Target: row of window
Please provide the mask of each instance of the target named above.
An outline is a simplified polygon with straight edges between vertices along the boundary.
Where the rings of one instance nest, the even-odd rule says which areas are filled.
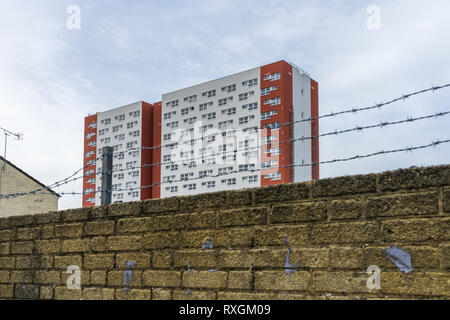
[[[135,127],[134,126],[138,124],[138,121],[127,122],[127,129],[131,129]],[[121,125],[117,125],[112,127],[112,131],[115,132],[117,132],[124,127],[123,126],[121,123]],[[101,136],[108,132],[109,132],[109,128],[105,128],[100,130],[99,131],[99,135]]]
[[[273,106],[281,104],[281,97],[276,98],[270,99],[264,101],[264,105],[269,104]],[[221,114],[227,115],[231,115],[236,114],[236,106],[231,108],[225,109],[221,111]],[[277,110],[269,112],[267,112],[260,115],[262,116],[261,120],[265,120],[270,118],[270,116],[278,114]],[[179,127],[179,121],[174,121],[172,122],[167,122],[166,126],[172,129]],[[217,118],[215,113],[208,113],[210,114],[202,115],[202,119],[208,119],[208,120]],[[244,105],[241,108],[251,110],[257,108],[257,103],[250,104]],[[196,122],[197,117],[193,117],[186,119],[184,119],[184,123],[192,124]],[[185,115],[194,110],[194,106],[189,108],[182,109],[182,115]],[[164,119],[170,119],[177,112],[173,111],[168,113],[164,114]],[[230,98],[232,101],[232,97],[219,100],[219,105],[225,105]],[[245,121],[241,123],[241,120],[239,120],[241,124],[246,122]],[[242,99],[248,99],[246,97]],[[219,123],[219,128],[221,128],[220,125]]]
[[[250,183],[253,183],[258,182],[258,175],[251,175],[253,176],[248,176],[242,177],[242,181],[246,181]],[[228,179],[223,179],[221,180],[221,184],[232,185],[236,185],[236,178],[230,178]],[[196,190],[198,184],[194,183],[188,183],[190,184],[185,184],[183,185],[183,189],[192,190]],[[216,185],[216,181],[212,180],[214,181],[206,181],[201,183],[202,186],[206,186],[208,188],[214,188]],[[172,193],[178,192],[178,186],[168,186],[164,189]],[[166,182],[170,182],[172,180],[166,180]]]
[[[256,102],[254,103],[253,103],[242,105],[242,109],[245,110],[253,110],[258,108],[258,103]],[[188,107],[181,109],[181,115],[187,115],[190,113],[195,111],[195,107],[191,106],[192,107]],[[168,120],[175,116],[177,112],[175,111],[171,111],[163,114],[163,118],[164,120]],[[208,103],[203,103],[199,105],[199,111],[203,111],[207,110],[207,108],[213,105],[213,102],[206,102]],[[220,99],[219,102],[219,106],[228,104],[227,103],[227,102],[233,100],[233,97],[227,97],[229,98]],[[100,135],[104,134],[104,130],[108,131],[108,128],[99,131]],[[222,114],[226,111],[222,110]],[[234,110],[236,109],[235,107]]]
[[[140,115],[140,110],[135,111],[129,112],[129,117],[139,117]],[[126,114],[122,114],[114,117],[114,120],[118,121],[122,121],[125,120]],[[102,120],[101,119],[101,123],[105,125],[107,125],[111,123],[111,118],[107,118]]]

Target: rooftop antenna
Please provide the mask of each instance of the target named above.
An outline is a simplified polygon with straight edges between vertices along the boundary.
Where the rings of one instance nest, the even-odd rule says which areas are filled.
[[[4,158],[6,160],[7,141],[8,136],[12,136],[16,137],[17,140],[22,140],[23,138],[23,134],[21,133],[14,133],[8,130],[1,127],[0,126],[0,130],[1,130],[4,132],[5,138]],[[6,166],[6,162],[4,162],[3,167],[3,171],[5,171]]]

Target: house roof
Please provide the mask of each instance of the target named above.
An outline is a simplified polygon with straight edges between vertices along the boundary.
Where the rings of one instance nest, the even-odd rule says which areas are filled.
[[[6,159],[4,157],[0,156],[0,160],[3,161],[20,172],[27,177],[43,187],[49,191],[53,194],[59,197],[61,197],[62,196],[52,190],[44,184],[39,181],[30,175],[26,173],[26,172],[19,168],[15,165]]]

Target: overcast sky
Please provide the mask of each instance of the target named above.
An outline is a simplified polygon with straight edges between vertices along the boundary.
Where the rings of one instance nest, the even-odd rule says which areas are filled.
[[[18,141],[9,138],[6,158],[44,183],[50,184],[67,176],[83,166],[83,122],[85,116],[141,100],[152,103],[161,100],[161,94],[283,59],[291,61],[309,73],[319,84],[319,114],[387,101],[402,94],[450,82],[450,18],[450,0],[418,1],[409,0],[363,1],[300,1],[232,0],[198,1],[40,0],[0,0],[0,126],[24,134],[24,140]],[[434,140],[450,138],[450,116],[397,126],[321,138],[320,143],[320,161],[391,149],[427,144]],[[409,116],[415,117],[450,110],[450,88],[428,93],[377,110],[320,120],[320,133],[387,121],[402,120]],[[450,163],[450,144],[411,153],[401,153],[342,163],[321,165],[320,178],[377,172],[399,168]],[[68,9],[71,4],[80,7],[81,29],[67,29]],[[81,196],[64,196],[59,203],[60,209],[81,207]],[[366,12],[372,4],[380,9],[380,29],[374,29],[373,11]],[[82,191],[81,181],[54,190],[61,192]],[[0,149],[3,156],[4,138],[0,136]]]

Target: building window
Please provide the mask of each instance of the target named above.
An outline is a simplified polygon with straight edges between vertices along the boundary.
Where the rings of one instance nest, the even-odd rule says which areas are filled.
[[[96,141],[92,141],[87,144],[89,147],[95,147],[96,145]]]
[[[228,101],[232,101],[233,99],[232,95],[231,97],[229,97],[221,99],[218,100],[219,106],[224,105],[226,105]]]
[[[138,110],[136,111],[130,112],[129,115],[131,117],[139,117],[140,115],[140,111]]]
[[[132,151],[128,153],[129,155],[130,156],[135,157],[139,157],[139,152],[140,154],[139,150],[134,150],[136,151]]]
[[[193,124],[194,124],[197,119],[197,117],[192,117],[190,118],[184,119],[184,123]]]
[[[255,164],[246,164],[244,165],[239,165],[239,171],[247,171],[251,170],[255,168]]]
[[[114,177],[115,178],[118,180],[120,180],[124,179],[124,173],[118,173],[120,174],[115,174]]]
[[[166,126],[171,128],[174,129],[172,128],[177,128],[179,124],[178,121],[173,121],[175,122],[170,122],[166,124]]]
[[[264,76],[264,80],[268,80],[272,81],[279,80],[281,75],[279,72],[277,73],[275,73]]]
[[[231,185],[235,185],[236,183],[236,178],[232,178],[230,179],[225,179],[221,180],[221,183],[224,184]]]
[[[195,183],[193,184],[189,184],[183,185],[183,188],[190,190],[196,190],[196,185]]]
[[[272,136],[262,138],[261,143],[262,145],[272,143],[270,142],[278,139],[278,136],[274,135]]]
[[[213,102],[207,102],[209,103],[204,103],[199,105],[199,110],[202,111],[207,109],[208,107],[213,105]]]
[[[111,188],[112,191],[116,191],[120,189],[121,187],[121,183],[117,184],[113,184]]]
[[[166,165],[166,169],[169,170],[174,171],[178,170],[178,164],[169,164],[171,165]]]
[[[273,167],[271,166],[275,166],[278,165],[278,161],[274,160],[270,161],[268,161],[261,164],[261,168],[263,169],[267,169]]]
[[[180,175],[180,179],[181,181],[185,181],[189,180],[189,177],[193,177],[194,173],[185,173]]]
[[[226,126],[233,124],[233,120],[226,120],[228,121],[219,122],[219,129],[224,129],[228,127]]]
[[[244,181],[248,181],[249,183],[253,183],[258,181],[258,175],[254,175],[252,176],[248,176],[242,177],[243,182]]]
[[[170,133],[168,134],[164,134],[163,138],[164,140],[165,141],[173,139],[172,138],[172,134]]]
[[[199,178],[203,178],[208,176],[212,174],[213,172],[213,170],[201,170],[203,171],[199,171]]]
[[[101,120],[101,123],[105,125],[107,125],[111,123],[111,118],[109,118]]]
[[[255,116],[253,115],[249,115],[251,116],[247,116],[239,118],[239,124],[245,124],[249,122],[251,120],[255,118]]]
[[[236,84],[231,84],[233,85],[227,85],[229,86],[222,87],[222,92],[231,92],[236,91]]]
[[[129,136],[138,137],[140,136],[140,132],[138,129],[137,131],[129,132]]]
[[[242,86],[249,86],[247,87],[253,86],[258,84],[258,79],[256,78],[253,79],[245,81],[242,82]]]
[[[277,173],[265,174],[264,177],[266,179],[271,179],[272,181],[281,180],[281,172],[275,172]]]
[[[163,181],[164,183],[168,183],[174,181],[175,179],[175,175],[170,175],[172,176],[167,176],[163,177]]]
[[[279,105],[281,102],[281,98],[279,97],[271,99],[269,99],[264,101],[264,105],[268,105],[269,104],[273,106],[275,105]]]
[[[134,177],[138,177],[139,175],[139,170],[134,171],[128,172],[128,175]]]
[[[171,155],[164,155],[163,160],[165,162],[170,162],[171,160]]]
[[[119,131],[119,129],[120,129],[124,126],[122,125],[116,125],[118,126],[113,126],[112,131],[115,132]]]
[[[88,128],[92,128],[93,129],[97,127],[97,123],[96,122],[92,122],[88,124]]]
[[[163,116],[165,120],[169,119],[173,118],[171,117],[176,115],[176,111],[171,111],[173,112],[164,113],[164,115]]]
[[[165,191],[168,191],[172,193],[174,193],[178,191],[178,186],[172,186],[164,188],[167,190]]]
[[[258,127],[256,126],[252,127],[249,127],[244,129],[243,132],[246,133],[256,133],[258,131]]]
[[[130,129],[134,127],[134,124],[135,126],[138,122],[139,121],[135,121],[127,123],[127,129]]]
[[[216,90],[210,90],[212,91],[207,91],[202,93],[202,96],[205,97],[211,97],[216,95]]]
[[[117,164],[113,165],[113,171],[115,171],[122,167],[122,166],[121,162],[120,164]]]
[[[190,168],[194,168],[196,167],[196,163],[195,161],[191,161],[187,163],[183,163],[183,166],[186,167]]]
[[[265,120],[270,119],[271,116],[273,115],[277,115],[278,113],[277,109],[272,111],[264,113],[261,114],[261,120]]]
[[[222,110],[222,114],[231,115],[236,114],[236,109],[234,106],[233,108],[229,108],[229,109]]]
[[[271,93],[273,91],[277,90],[278,87],[276,86],[273,86],[269,87],[261,89],[261,96],[267,95]]]
[[[173,100],[175,101],[170,101],[165,104],[169,107],[175,107],[179,105],[179,100]]]
[[[202,115],[202,118],[205,119],[209,120],[217,118],[216,117],[216,113],[214,112],[215,113],[210,113]]]
[[[126,164],[126,168],[128,169],[132,169],[133,167],[137,165],[137,161],[130,161],[132,162],[127,162]]]
[[[115,116],[115,120],[117,121],[121,121],[125,120],[125,114],[120,114],[122,115]]]
[[[197,101],[197,95],[193,95],[193,96],[186,97],[184,98],[184,102],[191,103]]]
[[[227,167],[223,168],[219,168],[218,173],[220,175],[228,174],[229,172],[233,171],[233,167]]]
[[[252,104],[248,104],[242,105],[242,109],[253,110],[258,108],[258,103],[250,103]]]
[[[132,197],[133,198],[139,197],[139,191],[131,191],[127,193],[129,194],[128,195]]]
[[[279,129],[281,126],[280,122],[274,122],[276,123],[271,123],[264,125],[264,128],[269,129]]]
[[[249,98],[250,96],[254,95],[254,91],[249,91],[251,92],[247,92],[245,93],[239,94],[239,101],[245,100]]]
[[[120,160],[124,159],[124,155],[125,156],[123,152],[119,153],[114,154],[114,158],[118,158],[116,159]]]
[[[273,148],[267,149],[263,152],[266,154],[270,153],[272,155],[277,155],[281,154],[281,148],[279,147],[275,147],[277,148]]]
[[[86,136],[86,138],[87,140],[91,138],[97,134],[95,133],[88,133]]]
[[[209,181],[205,182],[202,182],[202,186],[206,186],[208,188],[214,188],[216,183],[215,181]]]
[[[137,182],[135,181],[131,181],[126,183],[126,188],[131,188],[133,186],[137,185]]]
[[[207,125],[201,126],[200,131],[203,133],[207,131],[209,129],[213,128],[213,126],[214,125],[211,124]]]
[[[124,140],[125,138],[125,134],[119,134],[121,135],[116,135],[114,138],[118,140]]]
[[[189,107],[181,109],[181,115],[186,115],[193,111],[194,111],[195,107]]]
[[[103,135],[110,130],[108,129],[110,128],[107,128],[99,130],[99,135]]]
[[[129,142],[126,144],[126,148],[128,149],[131,148],[139,143],[136,141],[131,141],[133,142]]]
[[[95,151],[88,151],[87,153],[86,151],[85,157],[87,158],[95,154]]]

